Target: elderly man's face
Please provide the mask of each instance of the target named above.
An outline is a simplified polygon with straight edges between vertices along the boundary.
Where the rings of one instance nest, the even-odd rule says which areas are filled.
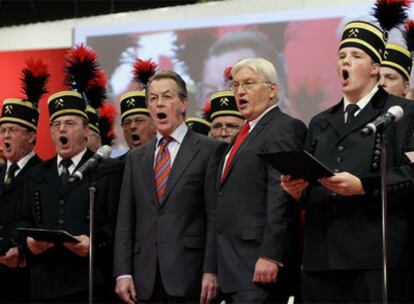
[[[241,69],[234,75],[233,88],[238,109],[241,114],[246,120],[251,121],[257,118],[268,108],[276,102],[277,88],[276,84],[272,83],[266,82],[263,77],[251,69],[246,67]]]
[[[74,115],[68,115],[59,117],[53,120],[50,125],[52,138],[55,148],[58,154],[63,158],[71,158],[79,153],[87,147],[88,129],[81,117]]]
[[[36,136],[35,132],[28,129],[17,124],[13,123],[3,123],[0,127],[0,136],[3,143],[3,150],[5,158],[9,160],[10,162],[15,163],[31,152],[33,149],[34,143]]]
[[[238,117],[234,116],[220,116],[213,119],[211,126],[210,136],[215,139],[230,143],[233,137],[237,134],[244,122],[244,120]]]
[[[142,114],[131,114],[124,118],[121,125],[123,129],[125,139],[130,149],[137,147],[155,138],[156,130],[155,132],[155,127],[151,119],[148,115]]]

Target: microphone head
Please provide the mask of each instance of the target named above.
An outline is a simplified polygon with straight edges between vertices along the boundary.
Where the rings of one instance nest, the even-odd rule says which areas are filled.
[[[109,159],[112,152],[112,148],[110,146],[106,145],[104,145],[97,150],[96,154],[99,154],[102,158],[103,159]]]
[[[387,111],[387,113],[389,113],[393,116],[394,120],[394,121],[398,121],[403,117],[404,113],[404,111],[402,107],[400,106],[391,106]]]

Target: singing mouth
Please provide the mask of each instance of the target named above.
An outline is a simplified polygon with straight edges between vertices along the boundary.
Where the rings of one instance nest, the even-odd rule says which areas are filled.
[[[239,102],[240,105],[243,105],[248,103],[248,101],[244,99],[240,99]]]
[[[62,136],[59,138],[59,139],[62,144],[65,145],[68,143],[68,139],[66,137]]]
[[[157,113],[157,118],[160,119],[166,119],[167,117],[168,116],[164,113]]]
[[[135,134],[133,134],[132,137],[133,141],[139,141],[140,139],[139,135]]]
[[[346,70],[342,70],[342,77],[344,81],[348,80],[349,76],[349,72]]]
[[[7,150],[11,147],[10,143],[4,143],[4,146]]]

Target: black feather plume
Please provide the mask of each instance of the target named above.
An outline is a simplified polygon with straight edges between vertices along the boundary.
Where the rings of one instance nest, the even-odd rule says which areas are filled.
[[[48,92],[46,88],[50,75],[47,66],[41,59],[35,60],[31,58],[26,61],[26,67],[22,71],[22,75],[20,79],[22,82],[22,90],[27,100],[33,103],[37,107],[40,100],[42,96]]]
[[[410,0],[378,0],[374,6],[374,10],[373,14],[380,24],[381,28],[385,31],[389,31],[393,28],[405,22],[407,15],[407,9],[410,3]]]

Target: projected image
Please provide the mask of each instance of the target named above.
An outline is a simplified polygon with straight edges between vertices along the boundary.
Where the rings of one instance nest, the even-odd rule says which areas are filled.
[[[100,62],[108,75],[111,102],[119,103],[119,97],[127,91],[136,89],[136,85],[132,82],[132,64],[136,58],[151,59],[158,63],[161,69],[171,69],[181,74],[187,83],[190,99],[189,116],[200,116],[203,104],[215,92],[229,88],[224,79],[224,71],[226,67],[231,66],[241,59],[251,57],[264,57],[275,65],[279,74],[279,105],[283,111],[301,119],[306,123],[317,113],[338,101],[341,96],[336,71],[336,59],[339,38],[336,33],[342,18],[335,17],[312,20],[307,20],[212,26],[168,30],[131,32],[131,28],[121,33],[105,33],[105,29],[96,29],[94,33],[80,35],[77,29],[78,35],[85,39],[78,38],[75,43],[83,42],[97,50]],[[121,136],[122,132],[118,132],[119,143],[123,144]]]

